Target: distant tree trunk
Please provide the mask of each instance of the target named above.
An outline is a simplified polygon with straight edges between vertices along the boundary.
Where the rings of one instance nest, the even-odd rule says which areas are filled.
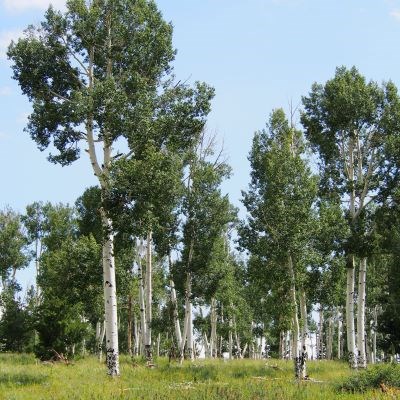
[[[357,314],[357,336],[358,358],[358,368],[366,368],[367,364],[366,352],[365,333],[365,314],[366,292],[366,281],[367,259],[368,258],[364,257],[360,261],[358,291]]]
[[[233,321],[233,323],[234,335],[236,343],[237,349],[237,357],[239,358],[243,358],[242,356],[242,352],[240,339],[238,334],[237,332],[236,319],[234,314],[232,319]]]
[[[127,320],[127,342],[128,352],[131,357],[133,355],[132,348],[132,300],[132,296],[128,294],[128,301]]]
[[[138,356],[139,354],[139,345],[140,341],[139,332],[138,322],[136,314],[135,313],[133,317],[134,333],[134,356]]]
[[[323,333],[324,317],[324,313],[321,305],[321,307],[319,311],[319,322],[318,327],[317,346],[317,357],[318,359],[322,359],[324,358],[324,354],[323,347],[324,349]]]
[[[104,321],[101,325],[100,336],[99,335],[98,350],[98,356],[99,362],[102,362],[103,344],[104,339],[106,334],[106,326]]]
[[[187,335],[187,350],[188,358],[192,361],[194,360],[193,341],[193,326],[192,307],[192,303],[193,302],[189,301],[188,315],[188,319],[187,330],[188,330]],[[191,281],[190,283],[190,293],[191,291]]]
[[[233,337],[232,328],[233,322],[232,324],[232,319],[230,319],[229,324],[229,359],[232,360],[233,358]]]
[[[82,352],[81,350],[82,357],[85,357],[86,355],[86,340],[87,339],[83,338],[82,343]]]
[[[159,357],[160,355],[160,351],[161,337],[161,333],[158,333],[157,340],[157,349],[156,356]]]
[[[210,344],[207,337],[207,335],[204,331],[203,336],[203,343],[205,354],[205,358],[210,358],[211,356],[211,349]]]
[[[342,334],[342,324],[340,308],[339,310],[338,308],[337,315],[338,330],[337,337],[337,357],[339,361],[341,358]]]
[[[303,361],[300,356],[299,347],[299,341],[300,329],[298,315],[298,308],[296,296],[295,277],[293,265],[293,261],[291,255],[289,255],[288,260],[288,264],[289,274],[291,282],[291,286],[290,290],[291,294],[291,300],[293,309],[292,320],[292,356],[294,361],[295,375],[295,379],[301,379],[303,375]]]
[[[241,356],[240,358],[244,358],[246,354],[248,346],[248,343],[245,343],[244,347],[242,351]]]
[[[372,352],[373,354],[372,359],[372,363],[375,364],[376,363],[377,349],[377,328],[378,320],[377,322],[378,314],[378,307],[376,306],[374,307],[373,316],[373,326],[372,345]]]
[[[152,232],[150,231],[147,235],[147,241],[146,264],[146,287],[145,300],[146,318],[145,341],[145,357],[148,363],[153,362],[152,345],[152,340],[151,335],[152,331],[151,327],[152,321]]]
[[[328,318],[327,343],[327,358],[328,360],[332,360],[333,356],[333,342],[334,330],[333,317],[332,315]]]
[[[356,369],[357,367],[356,347],[355,338],[354,310],[354,289],[355,279],[354,256],[350,255],[349,262],[347,269],[347,280],[346,303],[346,318],[347,336],[347,340],[348,354],[349,364],[352,369]]]
[[[279,357],[282,361],[285,357],[285,333],[284,331],[280,331],[280,336],[279,353]]]
[[[216,303],[216,299],[212,297],[211,302],[210,318],[211,330],[210,346],[211,348],[211,357],[216,359],[217,355],[217,330],[216,332],[217,324],[217,318]]]

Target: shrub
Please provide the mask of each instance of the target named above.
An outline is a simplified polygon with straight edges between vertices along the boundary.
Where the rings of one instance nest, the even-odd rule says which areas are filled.
[[[379,388],[381,384],[392,387],[400,387],[400,365],[392,364],[382,364],[371,367],[366,370],[357,372],[343,382],[339,384],[339,390],[350,392],[364,392],[369,389]]]

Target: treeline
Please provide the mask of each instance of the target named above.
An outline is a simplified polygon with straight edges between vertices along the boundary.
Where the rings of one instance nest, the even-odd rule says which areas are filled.
[[[237,211],[219,189],[231,170],[204,132],[214,92],[206,83],[187,84],[175,79],[171,67],[175,54],[172,44],[172,25],[164,21],[154,1],[98,0],[94,1],[70,0],[64,13],[49,8],[40,26],[31,28],[7,49],[15,78],[33,106],[26,130],[41,151],[50,148],[49,161],[67,166],[79,158],[82,149],[87,152],[98,187],[88,189],[74,206],[34,203],[20,217],[10,210],[3,210],[1,232],[2,315],[1,330],[5,350],[33,350],[44,359],[52,353],[100,352],[104,340],[109,375],[119,375],[119,349],[144,356],[151,363],[155,352],[193,358],[197,351],[195,344],[201,342],[207,355],[214,357],[226,351],[237,356],[260,356],[265,340],[273,354],[296,359],[296,375],[305,375],[305,360],[315,346],[319,357],[347,357],[353,369],[375,361],[380,350],[395,354],[398,346],[398,285],[396,280],[398,244],[398,180],[400,116],[400,100],[394,84],[369,82],[355,69],[338,68],[334,77],[323,85],[315,83],[303,101],[300,129],[294,125],[295,111],[287,118],[282,110],[273,111],[265,129],[255,134],[250,154],[251,182],[242,199],[248,215],[238,222]],[[34,257],[38,284],[19,301],[15,272]],[[320,313],[320,327],[313,327],[309,316],[313,307]],[[231,231],[235,231],[242,259],[231,248]],[[21,327],[18,344],[8,332],[17,331],[12,324]],[[317,343],[311,343],[310,331],[317,332]]]
[[[251,164],[251,181],[248,191],[243,193],[243,202],[248,212],[246,220],[238,221],[237,211],[221,193],[220,185],[230,172],[228,165],[215,154],[212,142],[201,136],[182,175],[163,174],[162,184],[155,181],[155,175],[166,170],[146,161],[145,170],[153,177],[147,180],[117,163],[112,172],[114,189],[104,201],[99,187],[88,188],[73,206],[36,203],[28,206],[23,216],[8,209],[2,211],[0,225],[2,296],[0,331],[3,351],[33,351],[44,360],[56,352],[66,354],[102,353],[105,332],[103,303],[104,299],[102,271],[102,245],[107,234],[101,221],[101,207],[106,203],[114,222],[113,233],[117,292],[119,349],[132,355],[143,355],[151,363],[154,354],[179,358],[198,356],[201,347],[208,357],[220,357],[224,351],[232,357],[259,357],[269,355],[299,359],[303,350],[320,358],[348,358],[352,366],[363,367],[399,352],[398,320],[399,288],[397,276],[399,234],[398,230],[397,131],[394,125],[399,98],[392,83],[380,86],[364,79],[356,69],[338,68],[334,78],[322,86],[314,86],[309,96],[304,98],[303,131],[292,125],[281,109],[273,111],[265,129],[255,133],[249,159]],[[31,259],[35,262],[38,283],[26,292],[23,300],[17,296],[21,289],[15,279],[16,270],[25,267]],[[334,85],[336,91],[331,97],[347,96],[336,105],[326,105],[326,90]],[[231,248],[233,231],[238,232],[237,245],[248,254],[240,258]],[[142,230],[146,218],[153,218],[151,231]],[[319,327],[311,318],[312,309],[319,312]],[[395,95],[390,103],[384,98],[389,88]],[[328,125],[332,119],[341,129]],[[351,114],[346,107],[346,101],[351,102]],[[365,115],[362,109],[366,104],[370,106]],[[141,190],[133,192],[142,180]]]

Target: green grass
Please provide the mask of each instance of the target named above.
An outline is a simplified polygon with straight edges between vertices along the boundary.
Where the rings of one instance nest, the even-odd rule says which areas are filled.
[[[363,392],[353,392],[344,389],[343,383],[360,375],[349,371],[345,363],[322,361],[308,363],[308,372],[315,381],[297,383],[293,378],[293,366],[291,362],[272,360],[267,361],[237,360],[225,362],[221,360],[198,360],[192,363],[186,361],[183,365],[169,364],[164,358],[156,361],[156,368],[148,369],[143,362],[132,363],[128,357],[121,357],[121,377],[112,379],[106,376],[105,366],[91,357],[74,362],[73,365],[57,364],[42,364],[29,355],[0,354],[0,399],[15,400],[41,399],[46,400],[76,399],[83,400],[108,399],[143,399],[154,400],[159,399],[174,400],[179,399],[209,400],[230,399],[234,400],[285,399],[387,399],[394,398],[384,394],[378,389],[365,387]]]

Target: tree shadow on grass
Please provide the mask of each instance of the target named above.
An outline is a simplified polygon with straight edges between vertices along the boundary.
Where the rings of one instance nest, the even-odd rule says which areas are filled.
[[[43,375],[36,375],[25,373],[10,373],[6,374],[0,374],[0,386],[10,387],[27,386],[29,385],[40,384],[47,380],[47,376]]]

